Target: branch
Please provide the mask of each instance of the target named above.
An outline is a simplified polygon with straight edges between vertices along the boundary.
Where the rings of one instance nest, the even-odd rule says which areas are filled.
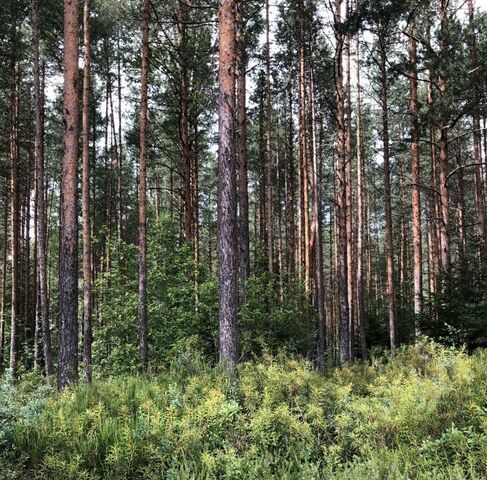
[[[468,164],[460,165],[460,166],[456,168],[448,174],[446,179],[445,180],[445,186],[446,188],[449,178],[455,174],[459,171],[463,169],[468,167],[481,166],[484,164],[482,163],[472,163]]]

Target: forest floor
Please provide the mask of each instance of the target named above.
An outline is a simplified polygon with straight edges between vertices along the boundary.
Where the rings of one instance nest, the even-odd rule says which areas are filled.
[[[213,368],[197,354],[190,352],[181,355],[164,371],[153,376],[126,377],[97,380],[90,386],[81,385],[59,395],[43,385],[40,377],[28,376],[15,386],[7,377],[0,388],[0,469],[2,479],[111,479],[196,479],[391,479],[487,479],[487,351],[479,351],[471,355],[424,341],[421,345],[401,348],[394,357],[387,355],[342,370],[334,369],[323,375],[311,370],[309,363],[282,355],[242,364],[235,380],[218,368]]]

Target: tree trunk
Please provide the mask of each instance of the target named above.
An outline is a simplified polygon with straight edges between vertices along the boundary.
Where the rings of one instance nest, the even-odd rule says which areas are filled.
[[[31,138],[28,139],[28,160],[26,165],[24,201],[24,215],[23,228],[24,250],[23,254],[24,266],[23,279],[24,283],[23,288],[23,303],[22,314],[24,321],[24,340],[25,346],[29,351],[30,354],[33,350],[33,343],[34,326],[32,321],[30,303],[30,231],[31,209],[31,183],[32,157]],[[29,128],[29,136],[31,136],[31,131]],[[29,107],[31,107],[29,97]]]
[[[419,139],[418,96],[417,61],[417,43],[415,39],[415,28],[412,26],[409,38],[409,59],[410,63],[409,74],[409,88],[410,92],[409,111],[411,118],[411,153],[412,175],[412,209],[413,231],[413,251],[414,265],[413,269],[414,283],[413,291],[414,297],[415,331],[417,336],[419,332],[418,320],[422,312],[422,243],[421,220],[420,162]]]
[[[7,182],[5,186],[4,209],[4,224],[2,250],[2,272],[0,306],[0,370],[3,370],[5,335],[5,314],[7,295],[7,265],[8,235],[9,207],[9,187]]]
[[[440,216],[440,195],[438,191],[437,174],[437,163],[435,130],[431,124],[429,133],[431,148],[431,179],[432,197],[430,201],[430,242],[429,246],[430,250],[430,293],[437,293],[437,278],[439,270],[441,251]],[[433,93],[433,88],[432,73],[429,69],[428,74],[427,97],[428,107],[432,108],[434,100]]]
[[[485,214],[485,205],[484,188],[482,176],[481,157],[481,138],[480,115],[478,108],[480,101],[480,95],[479,86],[476,82],[474,86],[475,104],[473,111],[473,117],[472,121],[473,131],[473,158],[475,166],[475,199],[477,222],[477,227],[479,238],[482,244],[485,244],[487,240],[487,230]],[[471,68],[475,69],[478,63],[477,52],[477,42],[473,23],[474,21],[474,0],[467,0],[468,6],[470,29],[468,42],[469,46],[470,59],[472,64]]]
[[[187,54],[186,21],[187,23],[187,5],[181,1],[179,6],[177,27],[178,29],[178,41],[180,73],[179,89],[180,95],[180,130],[182,161],[182,168],[184,179],[184,213],[185,233],[186,239],[189,243],[194,241],[193,230],[193,205],[191,175],[192,168],[191,167],[192,159],[189,134],[189,90],[188,77]]]
[[[393,232],[391,196],[391,183],[390,164],[389,141],[388,102],[387,75],[386,64],[386,49],[384,33],[380,31],[379,35],[380,57],[381,91],[382,126],[383,142],[384,177],[385,193],[386,233],[387,294],[388,302],[390,348],[394,351],[396,344],[396,333],[397,323],[395,281],[394,263]]]
[[[345,147],[344,95],[342,57],[344,40],[341,31],[341,12],[342,0],[335,0],[334,22],[335,26],[336,49],[335,60],[335,76],[337,95],[337,111],[338,133],[337,149],[338,159],[337,173],[338,177],[337,210],[338,243],[337,248],[337,273],[338,281],[340,324],[339,322],[340,342],[340,366],[344,366],[351,361],[350,340],[350,321],[348,297],[347,247],[347,200],[346,193],[347,189]]]
[[[89,22],[90,12],[90,0],[84,0],[84,20],[83,24],[84,36],[84,56],[83,79],[82,134],[82,159],[83,163],[82,190],[83,245],[83,380],[87,383],[91,383],[92,373],[92,295],[91,272],[92,268],[91,263],[91,229],[90,206],[90,167],[89,148],[90,126],[89,118],[91,53],[90,24]]]
[[[11,303],[10,358],[9,367],[12,371],[12,375],[15,376],[17,367],[17,327],[19,320],[19,250],[20,246],[19,241],[20,230],[19,199],[19,149],[18,138],[19,116],[19,66],[14,53],[13,64],[12,112],[11,121],[10,148],[11,170],[11,280]],[[14,39],[16,42],[16,33]]]
[[[117,220],[118,240],[122,240],[123,236],[123,217],[122,186],[123,165],[122,148],[123,141],[122,134],[122,79],[121,72],[120,35],[117,39],[117,83],[118,87],[117,91],[118,95],[118,143],[117,158],[118,162],[117,191],[117,204],[118,206],[117,211],[118,215]]]
[[[324,371],[325,361],[326,339],[326,318],[324,296],[324,286],[322,236],[321,238],[322,230],[320,227],[321,219],[321,210],[320,205],[321,199],[318,175],[318,166],[316,136],[316,120],[315,109],[314,86],[314,74],[311,70],[310,93],[312,133],[312,168],[311,175],[313,191],[313,221],[314,243],[314,275],[315,301],[318,319],[317,367],[319,371]]]
[[[456,168],[458,169],[457,178],[457,217],[459,241],[459,250],[460,258],[463,259],[466,252],[466,240],[465,217],[465,208],[464,185],[464,178],[462,164],[462,156],[460,139],[457,140],[456,163]]]
[[[289,272],[291,276],[295,274],[296,260],[295,221],[295,202],[296,198],[295,187],[294,149],[294,133],[293,113],[292,90],[291,82],[290,81],[287,88],[288,104],[287,129],[286,148],[287,152],[286,156],[287,162],[288,183],[287,208],[287,212],[289,227]]]
[[[350,55],[350,35],[346,34],[344,40],[345,72],[345,112],[346,116],[345,149],[346,177],[346,226],[347,248],[347,288],[349,308],[349,330],[350,354],[353,359],[354,352],[354,321],[355,315],[354,306],[355,274],[353,266],[354,258],[354,246],[353,231],[352,216],[353,212],[352,207],[352,130],[351,107],[351,78]],[[345,5],[346,19],[348,19],[349,11],[349,0],[345,0]]]
[[[60,249],[59,290],[59,309],[58,386],[60,390],[77,381],[78,373],[78,357],[77,353],[78,339],[78,324],[77,315],[78,299],[77,212],[78,148],[78,79],[79,73],[78,60],[79,40],[78,36],[79,24],[78,0],[65,0],[64,5],[64,133],[63,137],[64,149],[62,166],[61,187]]]
[[[439,186],[441,206],[440,238],[441,250],[441,267],[444,272],[449,272],[450,268],[450,247],[449,224],[449,192],[447,182],[449,168],[448,165],[448,120],[444,118],[444,114],[440,114],[439,133],[440,133],[439,144],[439,163],[440,167],[439,178],[440,185]],[[446,62],[447,41],[446,37],[447,33],[447,0],[440,0],[440,21],[441,25],[440,34],[440,56],[442,56],[442,62]],[[446,74],[444,65],[440,65],[438,82],[441,99],[445,98],[447,90]]]
[[[265,53],[266,105],[266,130],[265,139],[266,145],[265,154],[266,202],[266,219],[267,241],[268,269],[269,273],[272,273],[274,269],[274,240],[273,217],[273,160],[272,137],[272,107],[271,90],[270,67],[270,37],[269,0],[266,0],[266,40]]]
[[[310,253],[309,220],[308,179],[306,128],[306,97],[305,74],[306,69],[305,62],[305,44],[304,21],[304,5],[303,0],[299,0],[299,74],[298,78],[299,126],[299,176],[298,180],[299,186],[299,224],[298,235],[300,242],[300,265],[301,277],[304,281],[305,288],[309,291]]]
[[[41,325],[39,312],[40,304],[39,300],[38,277],[38,237],[35,232],[38,224],[38,209],[37,196],[38,182],[36,165],[34,163],[34,196],[34,229],[33,256],[33,303],[32,307],[34,331],[33,348],[33,367],[36,372],[39,369],[41,358],[39,346],[41,335]],[[35,160],[35,136],[34,138],[34,162]]]
[[[142,369],[145,371],[148,365],[148,329],[147,306],[147,194],[147,134],[148,112],[148,81],[149,59],[149,32],[150,0],[144,0],[143,5],[143,14],[141,60],[141,96],[140,119],[140,155],[139,159],[138,214],[139,277],[138,284],[139,297],[138,302],[139,336],[139,356]]]
[[[244,5],[242,0],[238,0],[236,8],[237,38],[236,36],[237,60],[236,66],[237,70],[236,80],[237,112],[237,152],[239,172],[239,217],[240,249],[240,300],[243,301],[245,294],[245,283],[250,275],[250,257],[249,234],[249,209],[247,151],[247,121],[246,98],[246,72],[247,64],[244,27],[243,12]]]
[[[360,39],[358,33],[356,39],[356,140],[357,172],[357,231],[356,254],[356,287],[357,321],[359,326],[361,353],[362,359],[366,361],[367,355],[366,337],[365,326],[365,309],[364,286],[364,264],[363,260],[364,246],[364,209],[363,202],[364,198],[363,187],[363,171],[364,169],[362,155],[361,109],[360,49]]]
[[[234,142],[235,108],[235,70],[236,48],[235,13],[235,0],[219,0],[219,96],[218,100],[219,114],[219,153],[218,164],[219,168],[218,185],[218,244],[219,266],[219,290],[220,362],[232,370],[238,361],[237,340],[237,321],[236,317],[238,300],[237,271],[237,249],[236,226],[237,203],[235,146]]]

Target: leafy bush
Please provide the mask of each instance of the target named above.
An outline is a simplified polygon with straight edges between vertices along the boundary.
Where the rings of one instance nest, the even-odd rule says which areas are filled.
[[[442,274],[439,279],[443,286],[442,290],[431,297],[428,309],[436,314],[424,316],[421,327],[423,332],[429,336],[447,345],[466,345],[470,350],[487,347],[487,257],[485,252],[480,256],[475,252],[453,264],[450,272]]]
[[[174,360],[166,370],[152,377],[121,377],[95,382],[92,386],[81,385],[57,396],[31,386],[7,386],[8,394],[2,397],[2,450],[8,452],[9,468],[15,470],[20,479],[244,479],[407,479],[482,479],[487,475],[487,355],[483,350],[470,357],[460,350],[448,349],[426,341],[416,346],[400,348],[395,355],[373,358],[370,364],[357,364],[343,370],[330,370],[325,376],[313,371],[308,362],[281,354],[275,357],[266,353],[260,362],[242,363],[236,379],[228,376],[225,371],[208,366],[202,355],[189,348]]]
[[[148,239],[148,306],[150,365],[153,370],[158,370],[163,365],[167,365],[189,340],[209,358],[216,361],[218,340],[218,283],[216,277],[209,275],[202,267],[195,264],[192,252],[187,243],[179,242],[177,225],[167,217],[163,217],[150,228]],[[110,245],[112,259],[120,258],[120,262],[113,262],[109,271],[98,274],[96,287],[97,305],[94,322],[93,363],[98,375],[135,375],[139,369],[137,342],[138,277],[137,246],[117,241]],[[298,282],[293,281],[280,293],[278,276],[268,275],[266,268],[248,280],[246,298],[240,308],[239,315],[240,350],[246,359],[258,356],[266,349],[276,351],[283,348],[290,352],[307,355],[315,344],[316,319],[309,307],[309,296]]]

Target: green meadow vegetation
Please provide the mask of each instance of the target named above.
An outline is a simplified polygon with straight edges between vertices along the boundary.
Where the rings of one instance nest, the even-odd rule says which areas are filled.
[[[188,348],[165,369],[153,375],[116,377],[95,380],[92,385],[78,385],[59,394],[47,387],[40,376],[28,374],[16,386],[6,377],[1,387],[0,402],[0,441],[2,479],[96,480],[147,479],[187,480],[194,479],[385,479],[482,479],[487,477],[487,352],[481,349],[472,355],[425,340],[416,346],[401,347],[394,355],[373,356],[367,364],[358,363],[343,369],[330,369],[323,375],[313,370],[306,361],[285,354],[265,355],[257,362],[241,363],[234,377],[206,362],[203,356]]]

